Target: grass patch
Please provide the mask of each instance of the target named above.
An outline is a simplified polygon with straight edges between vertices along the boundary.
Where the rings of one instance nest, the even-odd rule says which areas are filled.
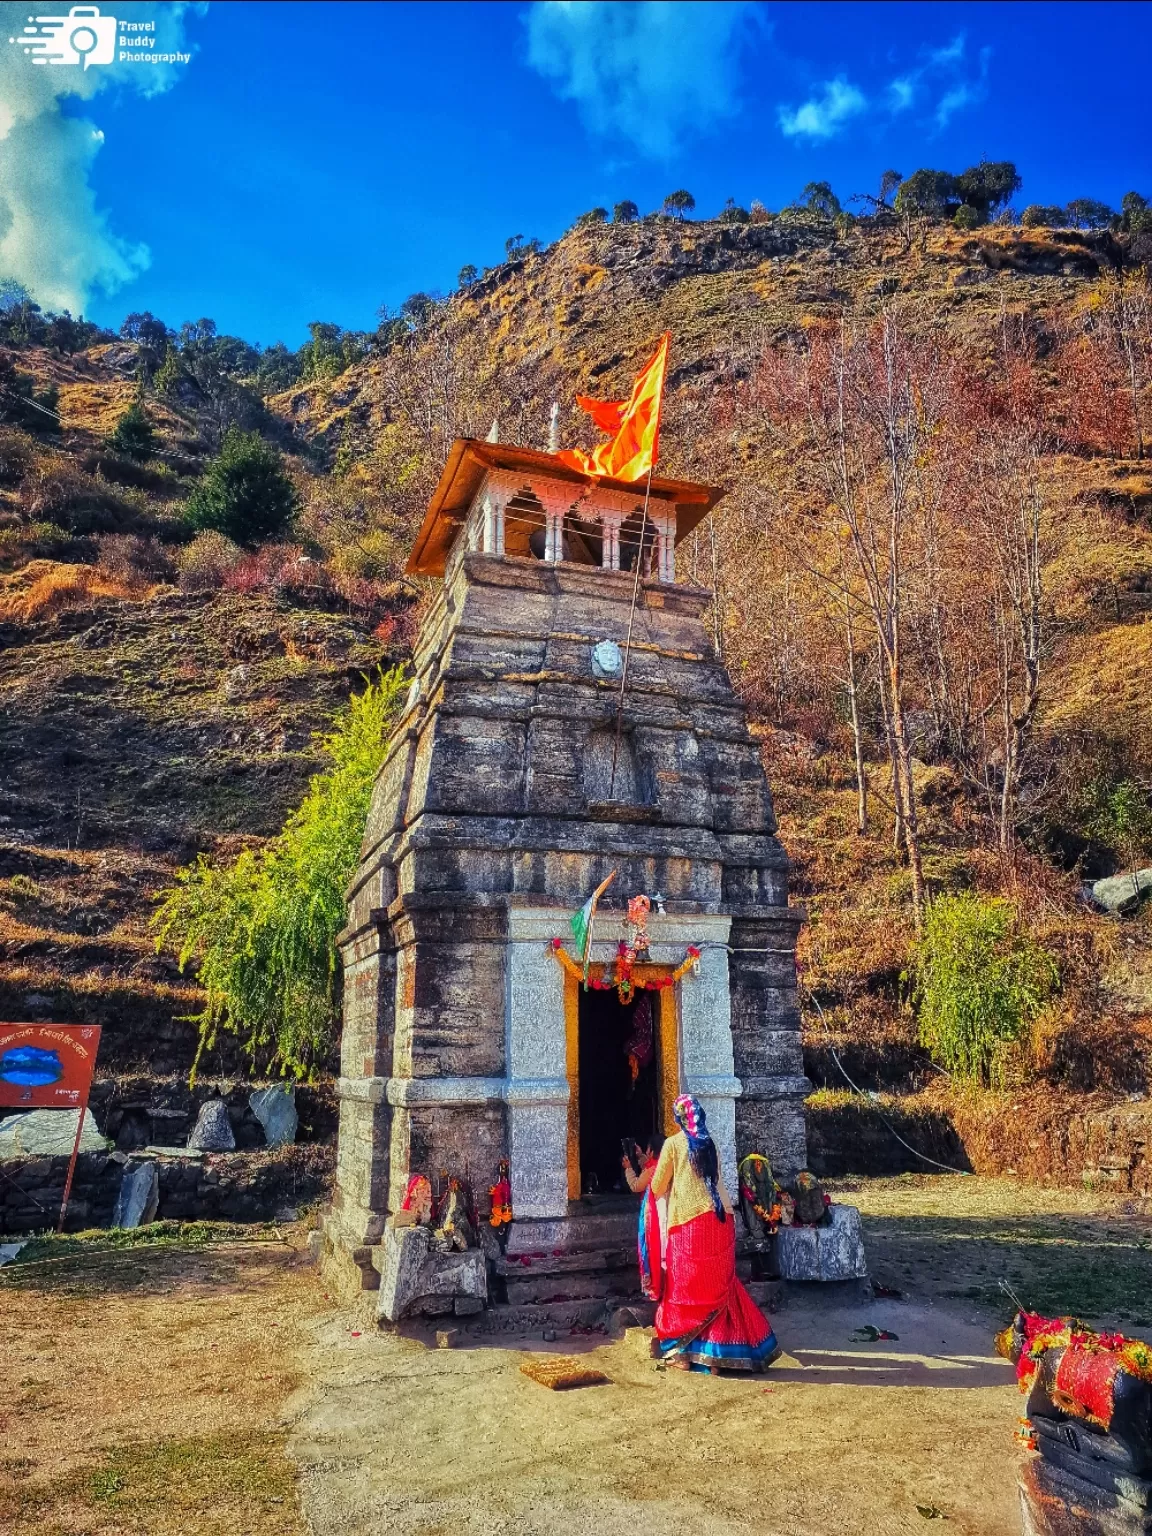
[[[244,1433],[123,1444],[106,1451],[101,1464],[40,1484],[0,1468],[0,1518],[12,1533],[102,1530],[131,1531],[135,1536],[232,1535],[237,1531],[261,1532],[261,1536],[292,1536],[300,1530],[294,1469],[285,1453],[283,1432],[256,1431]]]
[[[877,1277],[916,1294],[964,1300],[1006,1319],[1014,1308],[999,1283],[1006,1283],[1027,1307],[1052,1315],[1075,1314],[1097,1326],[1152,1329],[1152,1222],[1075,1191],[1029,1189],[1003,1180],[914,1176],[884,1181],[844,1180],[842,1198],[861,1207],[870,1262]]]
[[[44,1234],[34,1238],[0,1272],[0,1289],[49,1289],[55,1284],[69,1284],[82,1275],[85,1281],[99,1280],[101,1270],[134,1253],[144,1257],[155,1251],[193,1251],[221,1243],[278,1241],[274,1224],[240,1225],[233,1223],[160,1221],[135,1229],[95,1229],[73,1234]]]

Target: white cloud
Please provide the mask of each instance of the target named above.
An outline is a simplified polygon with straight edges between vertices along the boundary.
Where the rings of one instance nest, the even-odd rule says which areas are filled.
[[[964,59],[966,44],[966,35],[961,33],[956,36],[951,43],[940,48],[929,52],[928,59],[930,66],[939,68],[961,63]]]
[[[937,103],[934,116],[938,127],[943,128],[957,111],[967,106],[978,104],[984,100],[987,94],[987,79],[991,48],[981,49],[978,78],[959,82],[944,93]]]
[[[783,106],[777,109],[781,130],[788,137],[802,137],[814,140],[825,140],[839,132],[849,120],[866,110],[868,104],[863,92],[840,76],[825,83],[820,94],[810,99],[794,110]]]
[[[960,32],[950,43],[922,55],[923,62],[917,67],[890,81],[886,92],[888,109],[893,115],[905,111],[921,102],[928,106],[936,98],[932,113],[936,126],[942,129],[957,111],[982,101],[987,93],[987,76],[991,50],[986,48],[980,52],[977,74],[968,73],[966,35]]]
[[[738,68],[741,46],[756,28],[766,29],[761,6],[746,0],[707,0],[634,0],[627,4],[604,0],[537,0],[527,14],[529,64],[552,83],[558,97],[576,102],[589,129],[601,135],[622,134],[642,153],[657,158],[670,156],[690,130],[706,130],[738,110]]]
[[[148,267],[147,247],[122,239],[110,229],[89,185],[89,169],[104,140],[104,133],[90,121],[61,113],[64,97],[91,98],[108,85],[128,86],[151,98],[174,85],[185,65],[114,63],[89,67],[34,64],[21,47],[22,30],[30,18],[28,4],[0,2],[0,279],[16,279],[45,307],[81,313],[94,288],[113,291]],[[139,3],[135,0],[118,0],[114,12],[119,21],[156,21],[156,54],[193,51],[183,36],[186,4]],[[67,14],[69,0],[63,0],[47,14]],[[190,7],[202,14],[206,5]]]
[[[906,110],[913,104],[916,86],[914,79],[903,77],[894,79],[890,82],[887,89],[889,110],[895,114]]]

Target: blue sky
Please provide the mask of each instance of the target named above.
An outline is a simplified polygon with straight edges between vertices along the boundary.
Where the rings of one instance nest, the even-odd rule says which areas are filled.
[[[125,311],[148,308],[173,325],[204,315],[253,341],[300,343],[309,319],[369,328],[380,303],[396,307],[414,289],[451,290],[462,263],[494,264],[510,234],[553,240],[586,208],[630,198],[650,210],[673,188],[688,187],[703,214],[733,198],[781,207],[811,179],[828,179],[841,197],[874,188],[883,169],[961,168],[983,157],[1015,159],[1025,182],[1020,204],[1093,196],[1115,204],[1132,187],[1152,196],[1152,150],[1142,101],[1152,34],[1152,7],[1142,4],[832,4],[640,3],[256,4],[166,5],[107,0],[118,21],[154,22],[157,52],[191,56],[164,64],[37,68],[9,40],[28,19],[26,2],[0,6],[0,275],[17,277],[51,308],[67,301],[101,323],[118,324]]]

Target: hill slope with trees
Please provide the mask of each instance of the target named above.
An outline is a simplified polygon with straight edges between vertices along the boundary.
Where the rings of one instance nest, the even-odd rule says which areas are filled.
[[[620,396],[661,330],[674,335],[661,467],[726,487],[717,513],[678,551],[682,576],[715,587],[713,632],[761,734],[798,896],[811,914],[802,952],[816,1148],[835,1166],[848,1131],[885,1159],[894,1145],[880,1114],[927,1153],[972,1158],[1066,1176],[1096,1166],[1100,1153],[1043,1131],[1146,1094],[1152,1033],[1152,930],[1147,907],[1119,918],[1088,899],[1085,883],[1152,863],[1152,478],[1146,462],[1152,345],[1141,211],[990,222],[1013,189],[917,177],[882,187],[868,217],[850,217],[822,184],[784,214],[734,208],[695,223],[682,199],[660,217],[594,210],[547,251],[518,236],[500,267],[466,273],[448,299],[417,295],[370,334],[317,326],[301,355],[248,349],[204,321],[175,333],[134,316],[123,337],[81,335],[72,351],[27,321],[0,337],[26,405],[0,425],[0,534],[5,756],[16,768],[4,790],[3,984],[9,1010],[116,1016],[127,1061],[147,1062],[151,1030],[166,1038],[171,1071],[191,1060],[195,1029],[173,1022],[196,995],[148,936],[153,899],[192,854],[253,847],[281,826],[319,764],[309,737],[363,671],[402,656],[427,593],[402,575],[404,555],[455,435],[546,445],[554,400],[564,443],[590,442],[573,394]],[[851,1096],[842,1073],[879,1098]]]

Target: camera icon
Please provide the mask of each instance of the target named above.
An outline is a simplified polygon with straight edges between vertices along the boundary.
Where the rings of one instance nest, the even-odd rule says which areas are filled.
[[[93,64],[111,64],[115,56],[117,21],[115,17],[101,14],[98,7],[77,5],[70,8],[67,16],[43,16],[30,18],[21,38],[9,38],[10,43],[20,44],[35,64],[66,65],[82,65],[85,70]]]

